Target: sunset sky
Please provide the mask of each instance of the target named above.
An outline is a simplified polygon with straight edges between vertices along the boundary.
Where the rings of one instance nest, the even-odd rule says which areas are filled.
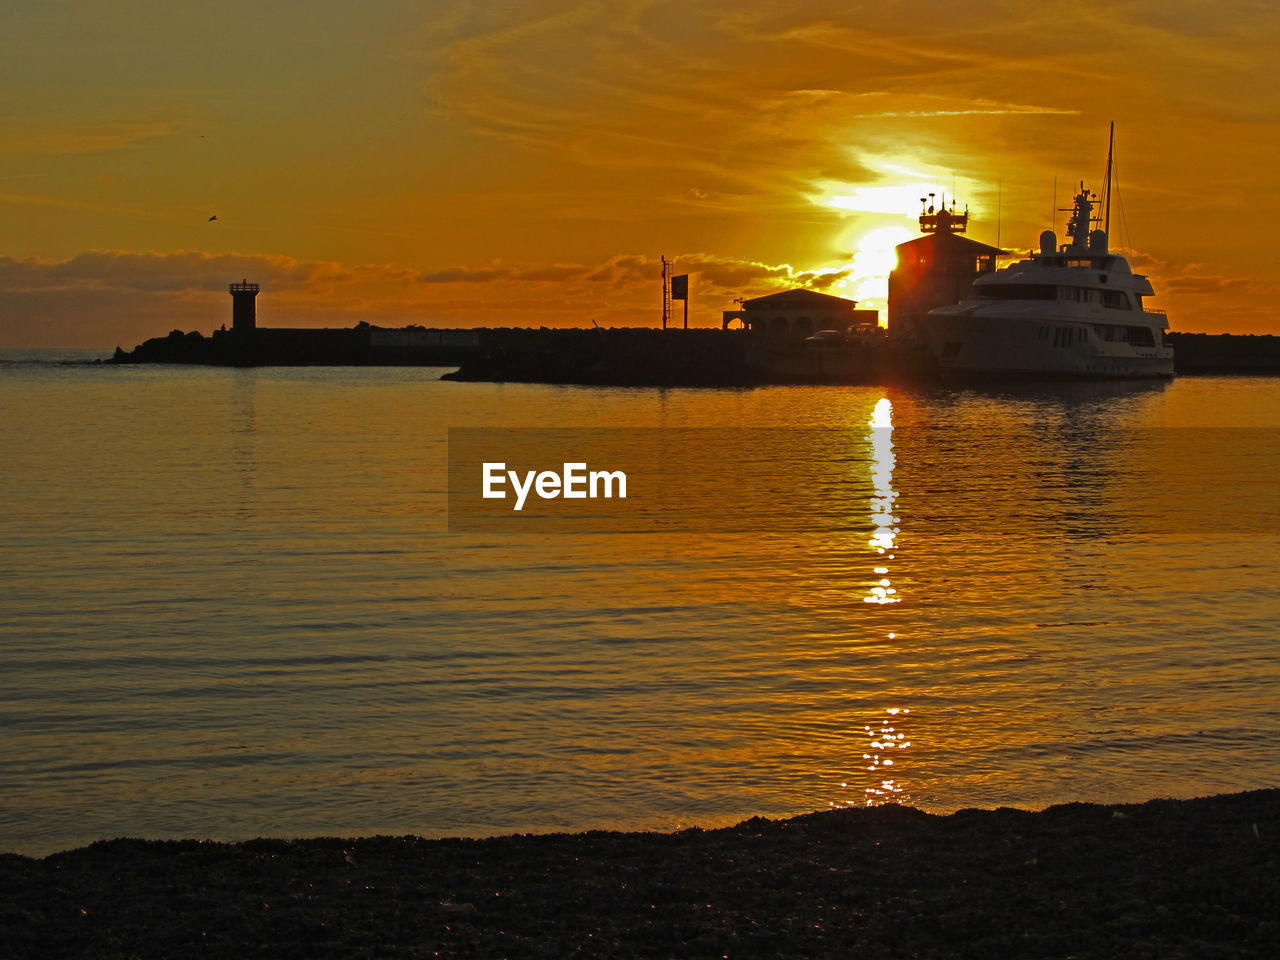
[[[803,285],[882,307],[891,246],[915,235],[920,195],[955,191],[972,212],[971,237],[1026,251],[1059,207],[1080,179],[1100,188],[1109,120],[1116,122],[1120,206],[1113,203],[1112,244],[1128,249],[1178,331],[1279,333],[1280,256],[1267,210],[1280,192],[1280,8],[1269,2],[906,3],[527,0],[523,2],[77,2],[6,0],[0,15],[0,346],[129,346],[176,328],[208,332],[231,319],[227,284],[242,277],[262,283],[258,323],[268,326],[426,325],[431,326],[656,325],[661,315],[660,254],[691,275],[691,324],[715,325],[734,299]]]

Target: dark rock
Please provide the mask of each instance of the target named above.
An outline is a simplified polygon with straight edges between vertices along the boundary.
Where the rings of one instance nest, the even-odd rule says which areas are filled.
[[[1130,805],[1065,804],[1042,812],[970,810],[944,817],[898,807],[830,811],[785,821],[751,820],[736,827],[668,835],[603,833],[466,840],[370,839],[256,840],[241,844],[115,840],[41,859],[0,855],[0,957],[32,957],[514,957],[829,956],[1002,957],[1280,957],[1280,857],[1280,790],[1220,797]]]

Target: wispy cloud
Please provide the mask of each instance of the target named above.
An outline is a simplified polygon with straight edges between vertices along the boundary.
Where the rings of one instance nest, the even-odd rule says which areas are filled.
[[[20,123],[12,119],[0,122],[0,156],[41,155],[55,155],[96,153],[127,148],[172,135],[175,130],[167,123],[158,121],[105,123],[57,127],[47,124]]]
[[[228,281],[242,276],[251,275],[278,289],[292,290],[345,280],[353,276],[350,269],[334,263],[300,261],[291,257],[210,253],[190,251],[168,253],[117,251],[91,251],[60,261],[33,257],[25,258],[0,257],[0,288],[8,292],[66,288],[119,289],[153,292],[208,291],[225,289]]]
[[[976,100],[968,103],[960,102],[953,106],[941,106],[930,108],[900,109],[852,115],[857,119],[874,119],[904,117],[920,118],[927,117],[1048,115],[1077,115],[1083,112],[1079,109],[1039,105],[1032,105],[981,100]]]
[[[639,255],[620,255],[598,264],[560,264],[547,267],[515,268],[508,267],[454,268],[421,274],[417,279],[426,284],[482,284],[486,283],[584,285],[607,284],[615,288],[630,288],[641,291],[654,289],[662,267],[658,258]],[[797,269],[788,264],[772,264],[714,256],[703,252],[675,257],[678,271],[692,275],[695,284],[719,294],[752,290],[761,287],[798,286],[825,289],[849,274],[847,270],[806,271]]]

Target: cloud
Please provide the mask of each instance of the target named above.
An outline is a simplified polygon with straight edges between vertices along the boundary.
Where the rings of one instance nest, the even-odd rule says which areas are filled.
[[[482,283],[509,277],[511,272],[505,269],[495,269],[487,268],[481,269],[453,268],[419,275],[418,280],[424,283]]]
[[[1081,109],[1002,102],[980,99],[969,101],[937,97],[923,97],[925,101],[949,100],[953,105],[928,108],[886,110],[873,113],[854,114],[854,119],[866,119],[977,116],[1028,115],[1077,115],[1082,113]]]
[[[508,267],[452,268],[419,274],[418,282],[432,284],[486,284],[491,283],[580,285],[609,284],[616,288],[653,286],[661,277],[660,259],[639,255],[619,255],[597,264],[559,264],[548,267],[516,268]],[[800,271],[787,264],[773,264],[695,253],[676,257],[676,272],[690,274],[702,285],[725,291],[736,291],[766,283],[824,289],[849,275],[848,270]]]
[[[1204,264],[1192,262],[1175,266],[1140,250],[1127,253],[1127,258],[1134,269],[1148,275],[1157,294],[1171,294],[1203,295],[1224,294],[1246,296],[1253,295],[1270,300],[1280,292],[1280,283],[1242,275],[1231,275],[1210,271]]]
[[[21,125],[12,119],[0,125],[0,156],[35,155],[57,155],[95,153],[125,148],[169,136],[175,131],[168,123],[157,121],[104,123],[80,125],[61,129],[32,124]]]
[[[459,266],[423,271],[392,265],[349,265],[331,261],[305,261],[281,255],[220,254],[197,251],[157,252],[89,251],[65,260],[0,256],[0,289],[9,293],[75,289],[129,291],[140,293],[224,292],[229,282],[245,276],[272,292],[310,292],[375,285],[407,291],[414,286],[508,284],[554,285],[608,283],[617,285],[654,284],[661,275],[660,259],[641,255],[619,255],[598,263],[475,267]],[[840,276],[839,271],[803,271],[786,264],[772,264],[695,252],[676,258],[678,272],[694,274],[705,284],[729,290],[763,282],[828,285]]]
[[[334,263],[306,262],[283,256],[263,256],[182,251],[170,253],[115,251],[90,251],[63,261],[29,258],[0,257],[0,288],[10,291],[80,288],[168,292],[198,290],[221,290],[233,278],[251,275],[278,289],[297,289],[315,285],[320,282],[341,280],[348,271]]]
[[[1257,285],[1252,278],[1186,274],[1165,279],[1162,288],[1170,293],[1211,294],[1230,291],[1244,293],[1256,289]]]
[[[708,226],[689,245],[711,250],[715,221],[724,235],[743,235],[742,218],[774,221],[778,230],[755,230],[756,247],[731,251],[768,260],[820,256],[819,248],[839,245],[849,223],[821,200],[821,183],[888,187],[902,178],[868,167],[866,156],[884,154],[962,180],[991,176],[991,153],[1005,141],[1048,146],[1048,126],[1082,114],[1079,96],[1060,81],[1098,60],[1073,56],[1059,43],[1060,30],[1044,31],[1051,15],[1008,2],[980,18],[939,8],[918,19],[905,18],[900,9],[851,13],[832,4],[694,5],[673,21],[669,7],[648,0],[615,4],[531,2],[501,18],[473,5],[453,5],[434,20],[421,42],[422,95],[432,120],[492,141],[507,171],[498,190],[475,191],[471,209],[498,221],[505,212],[527,233],[536,217],[608,219],[651,229],[644,241],[661,242],[652,224],[660,216]],[[516,200],[508,201],[502,191],[511,183]]]
[[[517,23],[477,23],[455,11],[436,25],[422,91],[433,117],[478,134],[503,141],[505,149],[554,159],[587,208],[619,208],[646,194],[642,210],[651,215],[655,202],[715,212],[804,207],[805,201],[796,188],[815,170],[831,169],[847,177],[857,176],[857,164],[842,151],[841,134],[823,114],[847,91],[818,89],[798,84],[735,47],[715,11],[691,10],[676,28],[649,3],[629,3],[621,9],[576,3],[544,14],[522,12]]]

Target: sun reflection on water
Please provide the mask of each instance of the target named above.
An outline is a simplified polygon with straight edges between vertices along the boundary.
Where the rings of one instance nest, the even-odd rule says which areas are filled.
[[[889,708],[880,720],[878,729],[870,725],[864,726],[864,731],[869,738],[869,752],[863,754],[862,759],[868,764],[865,769],[879,780],[864,788],[864,804],[873,805],[889,802],[901,802],[905,801],[903,785],[890,769],[896,765],[894,756],[899,756],[898,752],[911,747],[911,742],[900,728],[901,721],[911,712],[908,708]]]
[[[871,429],[868,436],[872,449],[871,477],[874,491],[870,502],[874,532],[869,544],[883,560],[874,569],[877,578],[864,599],[868,603],[885,604],[901,602],[889,577],[889,568],[884,562],[894,558],[895,540],[898,533],[897,519],[894,513],[894,505],[897,495],[892,486],[892,479],[895,462],[892,438],[892,403],[886,396],[876,402],[869,425]]]
[[[874,491],[870,503],[875,530],[869,544],[880,560],[872,570],[876,578],[863,602],[878,604],[900,603],[901,598],[892,584],[888,562],[894,559],[899,528],[895,510],[897,495],[892,483],[896,463],[892,434],[892,401],[883,396],[875,405],[869,424],[870,430],[868,436],[872,449],[871,477]],[[902,801],[903,787],[893,770],[897,753],[911,745],[899,728],[900,722],[911,710],[892,706],[879,721],[878,726],[864,725],[864,732],[869,738],[867,750],[862,757],[872,781],[864,789],[863,803],[869,805]],[[896,634],[890,632],[889,639],[895,639]]]
[[[890,561],[895,560],[899,530],[895,507],[898,494],[891,483],[896,462],[892,437],[892,402],[885,396],[875,404],[869,424],[870,429],[867,438],[871,445],[871,477],[873,490],[870,507],[874,531],[867,545],[874,551],[873,575],[864,602],[879,605],[900,603],[901,599],[891,579]],[[906,803],[908,799],[898,767],[903,757],[902,752],[912,746],[902,726],[911,712],[908,707],[888,707],[869,724],[863,725],[863,733],[867,739],[857,771],[859,783],[841,782],[840,787],[845,790],[856,790],[863,783],[862,795],[830,802],[832,806],[876,805],[886,803]],[[897,632],[887,632],[888,641],[896,640]]]
[[[897,768],[904,758],[902,752],[913,746],[904,727],[911,712],[909,708],[891,707],[872,724],[864,725],[863,732],[867,742],[861,757],[859,772],[867,775],[859,778],[867,784],[863,789],[861,797],[845,798],[830,803],[831,807],[872,806],[890,803],[905,804],[910,801],[903,779]],[[841,789],[851,790],[851,784],[847,781],[840,783]]]

